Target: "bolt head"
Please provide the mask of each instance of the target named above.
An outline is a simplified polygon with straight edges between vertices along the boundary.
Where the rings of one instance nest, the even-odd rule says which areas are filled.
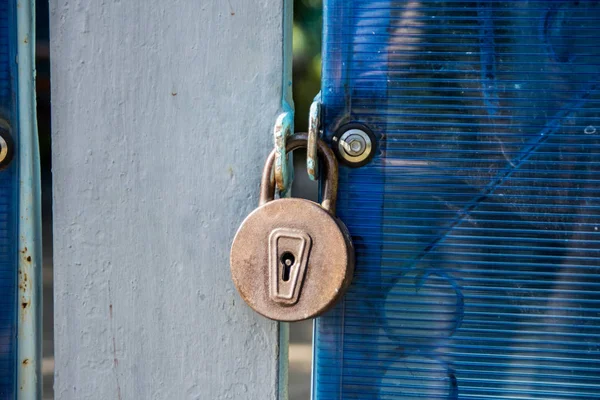
[[[341,161],[345,164],[352,167],[359,167],[364,165],[369,162],[374,155],[375,147],[375,137],[368,127],[358,123],[349,123],[339,129],[332,139],[334,143],[334,150]]]
[[[364,150],[363,148],[363,144],[358,140],[352,140],[354,141],[350,142],[350,147],[353,152],[358,153]]]

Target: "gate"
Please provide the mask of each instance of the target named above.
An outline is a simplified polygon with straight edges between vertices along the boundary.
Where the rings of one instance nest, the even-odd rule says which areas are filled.
[[[493,1],[325,0],[322,91],[327,135],[329,140],[348,123],[362,123],[377,136],[377,154],[371,164],[357,169],[341,168],[338,213],[352,233],[358,254],[354,284],[342,304],[316,324],[314,395],[315,399],[593,399],[600,398],[599,372],[600,344],[600,199],[597,193],[600,175],[600,4],[596,1]]]

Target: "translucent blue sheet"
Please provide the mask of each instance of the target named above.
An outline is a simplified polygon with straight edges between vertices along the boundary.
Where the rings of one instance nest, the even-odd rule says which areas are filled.
[[[369,165],[358,169],[341,168],[338,214],[346,223],[356,244],[357,266],[354,282],[343,303],[317,322],[313,395],[316,400],[343,399],[600,399],[600,1],[445,1],[325,0],[322,92],[328,139],[344,123],[358,121],[370,127],[379,138],[377,155]]]
[[[13,159],[10,168],[0,171],[0,399],[15,399],[16,367],[16,348],[17,274],[16,240],[17,196],[17,174],[16,163]],[[14,41],[14,33],[15,24],[12,3],[17,4],[8,0],[0,0],[0,118],[12,125],[14,134],[16,130],[14,119],[16,109],[14,88],[15,73],[15,52],[11,45]]]

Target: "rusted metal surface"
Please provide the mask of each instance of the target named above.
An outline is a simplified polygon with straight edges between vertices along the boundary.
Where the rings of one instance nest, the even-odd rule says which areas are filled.
[[[19,136],[18,144],[19,180],[19,241],[18,273],[19,277],[18,364],[18,383],[17,400],[39,400],[42,394],[42,381],[41,368],[42,360],[41,343],[42,339],[41,328],[42,321],[41,238],[41,216],[39,154],[36,119],[34,77],[35,65],[34,0],[19,1],[17,9],[18,78]]]
[[[312,102],[309,113],[308,135],[307,152],[307,158],[306,162],[307,166],[307,172],[310,179],[314,181],[318,179],[318,165],[319,163],[317,151],[317,143],[321,136],[321,114],[322,112],[321,95],[320,91],[319,93]]]
[[[268,158],[263,171],[259,207],[244,220],[233,241],[230,260],[233,281],[245,302],[257,312],[271,319],[282,321],[296,321],[316,317],[334,306],[342,297],[350,284],[354,270],[354,250],[350,236],[344,225],[334,216],[337,193],[337,161],[332,151],[322,141],[318,141],[318,150],[323,159],[326,173],[323,202],[319,204],[308,200],[292,198],[281,198],[274,200],[275,186],[271,176],[276,150]],[[286,149],[290,152],[307,144],[307,135],[300,135],[289,138]],[[273,244],[273,236],[281,232],[286,239]],[[292,254],[294,261],[286,265],[285,254]],[[273,297],[281,294],[288,297],[285,302]],[[285,268],[290,268],[287,280],[284,273]]]
[[[323,193],[323,198],[321,206],[335,216],[336,207],[338,184],[338,166],[337,159],[329,147],[321,140],[317,140],[317,144],[318,154],[324,159],[326,168],[325,171],[326,178],[324,182]],[[267,159],[263,171],[260,191],[259,206],[273,200],[275,196],[275,188],[271,173],[276,155],[276,150],[274,150]],[[287,145],[287,152],[290,153],[299,148],[306,147],[309,138],[303,134],[297,134],[289,138]]]
[[[278,116],[274,128],[275,161],[273,173],[278,190],[284,195],[288,192],[291,179],[291,170],[289,166],[288,158],[286,149],[287,139],[292,135],[294,128],[293,120],[294,116],[293,112],[284,112]]]

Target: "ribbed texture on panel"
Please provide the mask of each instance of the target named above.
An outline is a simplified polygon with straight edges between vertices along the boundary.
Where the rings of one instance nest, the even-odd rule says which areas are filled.
[[[16,278],[17,270],[15,250],[16,234],[16,164],[13,159],[10,168],[0,171],[0,399],[14,399],[15,392],[16,350],[16,299],[17,283]],[[12,96],[13,80],[12,68],[14,56],[11,52],[10,44],[14,27],[13,15],[9,0],[0,0],[0,118],[10,122],[14,114],[15,104]],[[15,133],[13,124],[13,136]]]
[[[378,137],[378,152],[372,163],[359,169],[341,168],[338,214],[347,224],[356,244],[357,266],[354,283],[342,304],[317,322],[314,388],[315,400],[344,399],[534,399],[539,400],[600,399],[600,83],[600,1],[451,1],[325,0],[323,94],[328,139],[345,122],[356,121],[368,125]]]

